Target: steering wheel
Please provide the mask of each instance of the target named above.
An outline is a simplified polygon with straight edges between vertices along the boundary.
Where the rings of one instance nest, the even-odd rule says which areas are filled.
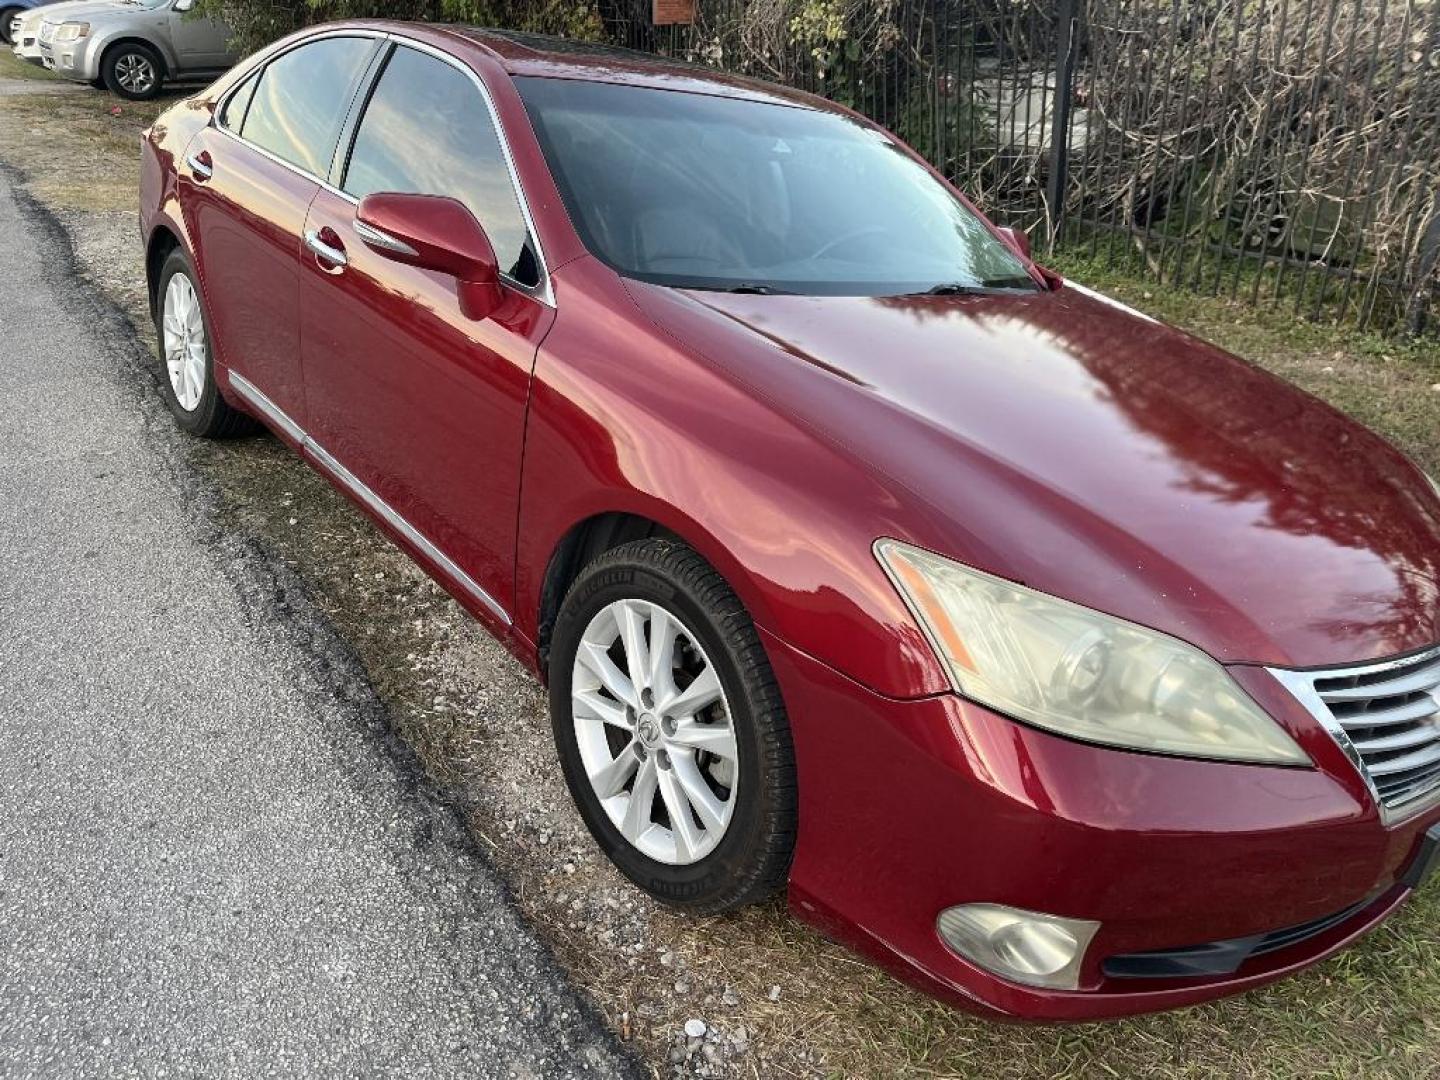
[[[883,227],[871,225],[853,230],[823,244],[816,250],[804,258],[807,261],[821,258],[840,246],[869,235],[874,234],[884,235],[889,231]]]

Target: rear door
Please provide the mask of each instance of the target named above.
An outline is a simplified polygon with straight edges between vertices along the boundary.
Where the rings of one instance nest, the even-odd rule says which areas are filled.
[[[310,250],[303,261],[301,311],[306,393],[315,441],[383,504],[374,508],[477,602],[471,606],[503,621],[510,604],[522,444],[530,376],[539,343],[553,320],[540,258],[483,85],[470,69],[430,51],[399,45],[388,55],[332,177],[340,191],[320,190],[311,206],[305,232],[339,259]],[[449,196],[467,205],[487,231],[503,270],[505,301],[493,315],[477,322],[461,314],[454,278],[390,261],[365,246],[355,233],[355,204],[362,196],[381,191]]]
[[[184,70],[202,70],[223,68],[233,61],[228,48],[229,28],[224,22],[206,15],[202,16],[193,11],[194,0],[174,0],[168,10],[167,27],[172,49],[179,65]]]
[[[317,39],[282,54],[242,84],[222,103],[215,122],[187,147],[186,160],[177,164],[182,183],[193,189],[182,201],[188,212],[220,362],[241,380],[237,388],[253,387],[295,423],[304,425],[305,408],[300,366],[299,307],[300,262],[305,215],[328,170],[343,120],[362,75],[380,44],[375,37],[335,36]]]

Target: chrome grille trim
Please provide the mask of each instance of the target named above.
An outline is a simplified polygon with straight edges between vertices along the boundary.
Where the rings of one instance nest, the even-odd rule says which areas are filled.
[[[1389,825],[1440,803],[1440,646],[1415,654],[1378,663],[1318,671],[1268,669],[1330,733],[1360,772]]]

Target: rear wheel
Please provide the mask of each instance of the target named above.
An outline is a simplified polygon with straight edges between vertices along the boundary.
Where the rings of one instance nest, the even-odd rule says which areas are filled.
[[[729,585],[695,551],[672,539],[648,539],[626,544],[601,556],[582,571],[564,601],[555,629],[550,662],[551,713],[562,766],[581,815],[606,854],[635,883],[664,902],[707,914],[762,900],[784,884],[793,848],[797,817],[794,761],[788,722],[775,679],[753,624]]]
[[[118,96],[131,100],[146,100],[156,97],[163,84],[163,64],[157,53],[148,47],[137,43],[127,42],[114,46],[106,52],[101,62],[100,76],[107,88]]]
[[[223,438],[247,433],[256,429],[255,421],[226,404],[215,385],[208,321],[204,311],[196,276],[187,258],[177,247],[165,260],[158,281],[155,308],[156,328],[160,359],[165,371],[165,395],[167,403],[181,426],[194,435],[209,438]]]

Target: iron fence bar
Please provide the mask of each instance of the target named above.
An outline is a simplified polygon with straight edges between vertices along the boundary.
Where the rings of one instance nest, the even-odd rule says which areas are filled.
[[[1098,40],[1107,41],[1107,51],[1102,53],[1095,45],[1097,39],[1092,31],[1092,54],[1091,61],[1093,76],[1090,86],[1089,125],[1087,129],[1086,167],[1085,180],[1087,186],[1098,181],[1103,188],[1108,160],[1110,125],[1108,113],[1101,103],[1104,97],[1098,90],[1103,73],[1114,68],[1114,62],[1106,63],[1116,36],[1116,28],[1111,24]],[[1097,204],[1093,209],[1091,237],[1091,257],[1098,255],[1103,209]],[[1098,150],[1091,150],[1090,141],[1096,115],[1100,117],[1100,144]],[[1089,21],[1092,28],[1098,24],[1094,14],[1095,8],[1106,0],[1089,0],[1092,14]],[[1113,8],[1107,5],[1104,20],[1107,24],[1115,21]],[[1086,192],[1081,190],[1081,206],[1085,206]]]
[[[1181,60],[1183,77],[1177,81],[1175,60],[1183,54],[1180,47],[1181,32],[1178,16],[1180,6],[1176,3],[1175,42],[1166,83],[1172,92],[1178,88],[1179,100],[1174,115],[1175,130],[1171,141],[1169,174],[1163,205],[1163,216],[1168,219],[1176,196],[1176,185],[1183,168],[1182,163],[1185,159],[1185,143],[1193,91],[1193,66],[1185,60]],[[1157,230],[1158,250],[1156,256],[1157,280],[1164,281],[1166,262],[1172,245],[1171,229]],[[1183,230],[1172,239],[1176,252],[1183,252],[1184,235]],[[1152,212],[1147,221],[1147,238],[1154,211],[1152,206]],[[1206,54],[1213,58],[1213,44]],[[1192,51],[1188,48],[1182,51],[1186,57]]]
[[[1406,330],[1418,334],[1427,320],[1429,300],[1436,294],[1432,287],[1426,294],[1426,256],[1431,256],[1431,269],[1440,253],[1440,185],[1432,193],[1417,181],[1415,195],[1412,199],[1414,229],[1407,228],[1406,238],[1399,265],[1402,269],[1411,266],[1413,241],[1414,279],[1403,287],[1404,310],[1402,316]],[[1414,154],[1417,160],[1435,165],[1440,157],[1440,126],[1433,115],[1425,128],[1429,140],[1422,140],[1420,152]],[[1431,5],[1429,32],[1419,51],[1422,57],[1433,55],[1440,50],[1440,5]],[[1430,205],[1430,219],[1428,232],[1425,223],[1425,203]],[[1440,94],[1436,94],[1433,104],[1440,105]],[[1417,109],[1425,103],[1423,96],[1416,104]],[[1428,237],[1433,243],[1427,250],[1425,241]]]
[[[1120,105],[1115,118],[1116,122],[1117,156],[1122,156],[1125,149],[1124,133],[1128,128],[1133,112],[1134,95],[1130,86],[1117,86],[1112,82],[1110,91],[1119,95]],[[1109,219],[1112,233],[1121,232],[1122,220],[1121,212],[1124,200],[1119,190],[1113,190],[1107,193],[1111,203]],[[1117,245],[1113,241],[1107,245],[1107,267],[1114,266]],[[1117,20],[1117,30],[1121,36],[1119,40],[1128,44],[1128,40],[1123,36],[1126,32],[1121,25],[1122,14]],[[1143,0],[1132,0],[1135,12],[1139,11]],[[1125,237],[1124,244],[1128,245],[1128,223],[1123,223]],[[1124,12],[1124,0],[1120,0],[1119,11]],[[1124,168],[1116,168],[1117,181]],[[1107,171],[1110,164],[1107,157],[1105,164]],[[1120,59],[1117,54],[1117,68]]]
[[[1274,52],[1264,93],[1264,100],[1248,154],[1245,172],[1253,185],[1258,174],[1262,148],[1264,144],[1263,134],[1275,113],[1276,87],[1283,43],[1288,32],[1289,0],[1278,0],[1280,8],[1279,30],[1274,40]],[[1259,198],[1258,193],[1248,201],[1241,223],[1241,238],[1242,244],[1256,221],[1262,206],[1268,206],[1270,201]],[[1238,298],[1242,264],[1236,261],[1231,278],[1230,299]],[[1263,272],[1268,234],[1268,225],[1261,238],[1259,272]],[[1257,31],[1257,58],[1260,35]]]
[[[1354,130],[1358,130],[1372,113],[1375,83],[1379,66],[1379,47],[1381,34],[1378,28],[1383,26],[1387,10],[1387,0],[1379,0],[1377,29],[1370,55],[1362,103],[1359,113],[1360,122]],[[1348,196],[1354,192],[1360,176],[1358,168],[1362,161],[1368,166],[1371,156],[1367,147],[1362,154],[1359,147],[1352,145],[1343,189]],[[1353,281],[1348,278],[1341,299],[1341,309],[1339,318],[1343,318]],[[1357,247],[1363,242],[1363,236],[1355,242]]]
[[[1325,85],[1329,59],[1330,44],[1340,7],[1339,0],[1332,0],[1329,5],[1317,61],[1318,65],[1307,106],[1307,112],[1310,118],[1309,144],[1302,160],[1296,186],[1302,197],[1306,189],[1310,163],[1314,158],[1319,133],[1318,122],[1320,100]],[[1290,249],[1293,245],[1285,245],[1276,273],[1272,306],[1278,306],[1281,297]],[[1303,295],[1312,260],[1307,249],[1302,265],[1298,294]],[[1319,213],[1319,202],[1316,198],[1315,215]]]
[[[1364,0],[1356,0],[1351,14],[1352,22],[1346,50],[1346,55],[1343,73],[1337,87],[1336,100],[1336,116],[1332,124],[1332,131],[1327,143],[1332,149],[1338,139],[1338,132],[1350,113],[1346,96],[1353,75],[1356,44]],[[1318,231],[1318,214],[1312,223],[1305,247],[1306,251],[1313,251]],[[1317,317],[1323,300],[1327,278],[1322,276],[1312,317]],[[1298,315],[1304,299],[1297,295],[1295,311]]]
[[[1151,175],[1146,185],[1143,224],[1139,229],[1136,241],[1147,271],[1159,278],[1160,274],[1154,273],[1159,261],[1151,251],[1151,237],[1157,209],[1159,171],[1165,154],[1165,134],[1163,122],[1154,120],[1151,140],[1153,159]],[[1166,51],[1164,82],[1158,85],[1152,75],[1142,121],[1149,128],[1157,110],[1162,118],[1165,107],[1169,100],[1173,83],[1174,60],[1179,50],[1180,26],[1180,0],[1172,0],[1169,19],[1168,47]]]
[[[1070,117],[1076,61],[1076,26],[1078,18],[1077,0],[1058,0],[1056,28],[1057,38],[1057,59],[1050,145],[1048,208],[1047,250],[1052,252],[1063,226],[1070,138]]]
[[[1286,109],[1281,112],[1281,118],[1289,121],[1282,125],[1282,134],[1279,141],[1277,190],[1271,197],[1272,210],[1271,222],[1282,221],[1285,232],[1280,238],[1280,257],[1283,258],[1291,243],[1289,223],[1292,217],[1286,210],[1283,199],[1290,154],[1295,142],[1295,131],[1299,124],[1298,118],[1293,117],[1293,95],[1287,95]],[[1287,39],[1282,35],[1277,42],[1276,67],[1278,71],[1287,54],[1295,55],[1303,65],[1312,25],[1312,0],[1305,0],[1298,46],[1292,53],[1287,47]],[[1267,261],[1262,258],[1259,269],[1252,282],[1250,303],[1258,306],[1261,286]],[[1297,184],[1296,205],[1303,196],[1303,185]],[[1272,297],[1278,301],[1278,291]],[[1267,238],[1271,233],[1267,226]],[[1291,73],[1287,70],[1287,80]]]
[[[1435,301],[1440,290],[1435,276],[1440,268],[1440,188],[1436,188],[1433,198],[1429,224],[1419,242],[1419,256],[1417,260],[1415,286],[1407,300],[1406,324],[1411,333],[1419,333],[1426,328],[1430,307]]]
[[[1368,253],[1373,261],[1371,279],[1378,273],[1384,254],[1381,236],[1370,235],[1377,209],[1382,201],[1388,201],[1396,192],[1404,166],[1406,137],[1402,134],[1399,152],[1386,158],[1385,148],[1392,146],[1393,133],[1399,106],[1393,99],[1398,84],[1393,78],[1375,92],[1374,110],[1383,114],[1382,127],[1373,140],[1374,154],[1367,152],[1362,176],[1369,178],[1366,198],[1361,207],[1354,257],[1356,263]],[[1373,300],[1373,287],[1367,281],[1357,296],[1356,325],[1363,329],[1368,326]],[[1396,79],[1407,51],[1413,0],[1405,0],[1401,26],[1401,43],[1394,70]],[[1342,297],[1339,318],[1343,319],[1347,311],[1352,281],[1347,281]],[[1376,52],[1378,56],[1383,23],[1376,29]]]
[[[1215,180],[1208,197],[1211,213],[1221,215],[1221,223],[1218,236],[1222,241],[1228,233],[1228,203],[1221,202],[1218,171],[1225,163],[1225,146],[1224,141],[1231,119],[1231,105],[1234,95],[1240,45],[1240,31],[1243,0],[1235,0],[1235,11],[1230,17],[1232,32],[1230,46],[1226,54],[1225,84],[1221,99],[1222,107],[1226,110],[1219,120],[1215,135],[1216,150],[1214,158],[1214,166],[1217,171]],[[1194,276],[1190,284],[1192,288],[1203,289],[1207,269],[1203,257],[1197,257],[1194,266]],[[1213,290],[1218,291],[1219,275],[1218,269]],[[1213,236],[1213,221],[1206,229]]]
[[[1406,116],[1396,151],[1383,166],[1387,177],[1382,196],[1390,207],[1399,200],[1416,115],[1420,103],[1412,97],[1406,104]],[[1389,135],[1402,102],[1395,100],[1403,84],[1402,76],[1406,56],[1410,48],[1410,31],[1414,0],[1405,0],[1398,53],[1395,58],[1394,81],[1386,87],[1387,97],[1391,98],[1390,107],[1384,110],[1386,119],[1385,133],[1377,138],[1377,146],[1384,147],[1390,145]],[[1372,273],[1358,300],[1357,323],[1362,330],[1368,327],[1378,295],[1377,283],[1383,264],[1383,248],[1377,237],[1370,245],[1373,249]],[[1380,199],[1370,199],[1367,204],[1360,233],[1363,251],[1364,240],[1371,227]]]
[[[1204,127],[1211,115],[1210,107],[1214,85],[1215,58],[1219,50],[1214,34],[1219,28],[1220,9],[1216,8],[1210,15],[1206,30],[1207,49],[1200,112],[1194,151],[1191,155],[1188,171],[1184,181],[1185,199],[1176,247],[1175,266],[1171,276],[1171,284],[1180,284],[1184,281],[1186,258],[1191,256],[1189,239],[1198,174],[1201,166],[1205,140],[1213,134]]]
[[[1221,234],[1222,242],[1229,237],[1232,225],[1232,211],[1239,193],[1240,175],[1241,171],[1238,164],[1230,170],[1230,183],[1225,196],[1217,208],[1222,216]],[[1239,49],[1240,29],[1246,17],[1245,0],[1236,0],[1235,25],[1235,47]],[[1219,295],[1225,270],[1225,263],[1217,258],[1215,278],[1212,291],[1214,295]],[[1258,60],[1261,36],[1258,32],[1254,34],[1248,69],[1253,71]],[[1262,6],[1262,13],[1256,21],[1269,17],[1268,6]],[[1234,101],[1233,83],[1227,96],[1227,101]],[[1235,110],[1237,131],[1243,120]],[[1243,244],[1243,220],[1241,238]]]

